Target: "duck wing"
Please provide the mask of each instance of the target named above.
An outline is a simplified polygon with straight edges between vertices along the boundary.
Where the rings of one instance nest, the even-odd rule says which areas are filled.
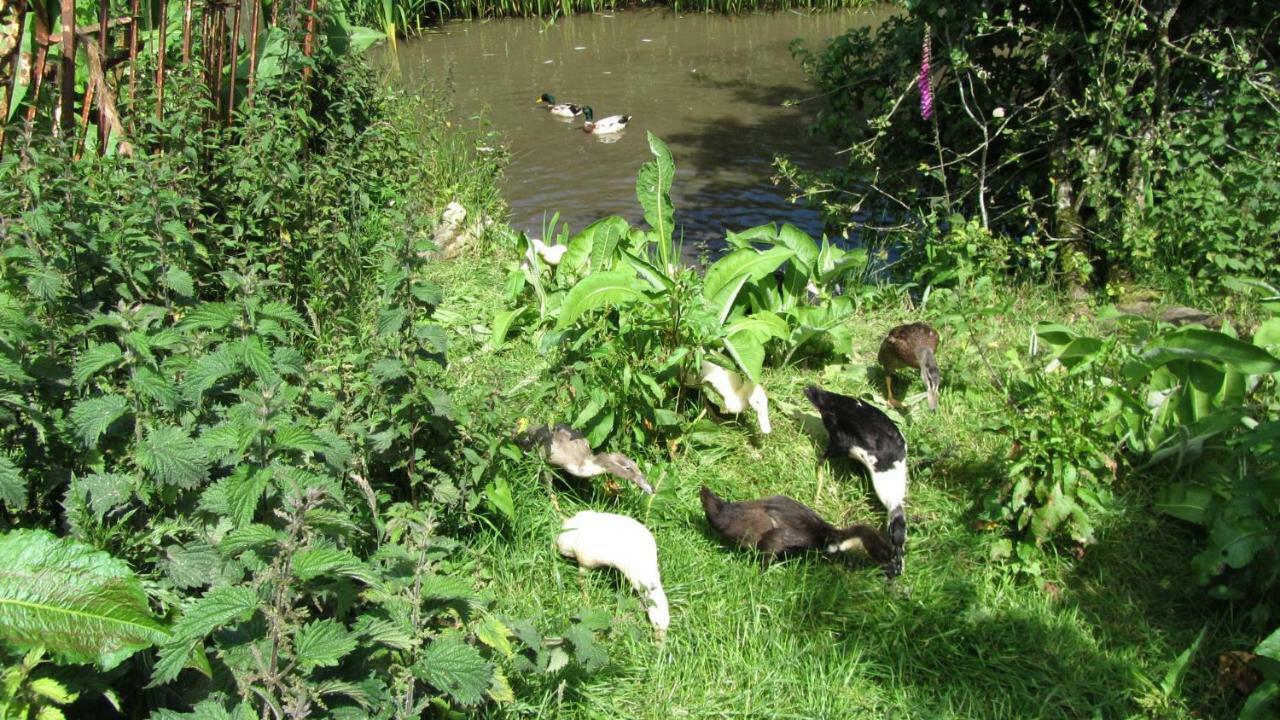
[[[864,463],[872,473],[886,471],[906,457],[906,445],[904,437],[894,422],[878,408],[859,399],[823,390],[815,386],[805,388],[805,394],[819,412],[829,436],[829,452],[833,455],[855,458]]]

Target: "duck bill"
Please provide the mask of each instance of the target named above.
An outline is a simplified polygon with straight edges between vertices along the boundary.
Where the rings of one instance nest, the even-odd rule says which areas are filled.
[[[632,478],[633,482],[645,493],[650,495],[654,495],[654,489],[644,476],[639,476]]]
[[[938,406],[938,389],[936,385],[930,384],[926,387],[928,403],[930,410],[936,411]]]

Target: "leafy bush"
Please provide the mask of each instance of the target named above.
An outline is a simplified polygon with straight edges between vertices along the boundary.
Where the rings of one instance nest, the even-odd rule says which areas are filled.
[[[15,670],[23,706],[68,704],[68,714],[95,714],[102,694],[76,690],[111,686],[123,713],[165,708],[263,716],[416,716],[433,706],[509,698],[509,686],[495,662],[495,627],[457,562],[451,534],[465,526],[479,497],[479,479],[459,438],[463,419],[448,397],[446,332],[432,317],[443,292],[424,278],[434,206],[458,198],[491,212],[493,167],[471,168],[476,140],[422,132],[354,57],[322,53],[313,84],[266,89],[231,128],[194,133],[205,91],[178,80],[170,85],[164,125],[142,124],[136,146],[164,151],[72,159],[58,143],[41,138],[0,160],[0,215],[6,219],[0,266],[0,497],[7,569],[74,561],[103,571],[81,577],[65,570],[59,584],[77,596],[26,597],[25,611],[4,602],[20,592],[39,592],[46,585],[0,587],[6,641],[24,649],[41,644],[61,662],[119,664],[107,675],[73,669],[60,695]],[[134,634],[115,641],[106,622],[90,623],[99,584],[110,581],[115,618],[133,613]],[[82,624],[58,630],[31,609],[37,599],[41,607],[82,610]],[[92,642],[94,653],[64,643],[64,636]],[[443,125],[443,108],[423,123]]]
[[[1044,271],[1074,283],[1118,269],[1158,275],[1189,265],[1192,273],[1211,281],[1219,267],[1274,274],[1276,263],[1275,163],[1277,90],[1270,32],[1276,9],[1250,2],[1152,9],[1143,5],[1096,1],[1071,12],[1024,2],[953,2],[911,0],[903,13],[874,30],[854,29],[815,54],[796,47],[809,75],[825,93],[829,104],[815,130],[847,151],[845,166],[815,178],[786,165],[783,171],[839,225],[862,234],[904,246],[907,265],[919,266],[934,232],[958,214],[1024,250]]]

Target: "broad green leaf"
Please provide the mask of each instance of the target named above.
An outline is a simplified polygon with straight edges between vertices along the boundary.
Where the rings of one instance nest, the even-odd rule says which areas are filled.
[[[0,500],[11,514],[26,508],[27,504],[27,483],[19,467],[6,455],[0,453]]]
[[[140,396],[150,400],[166,410],[172,410],[176,408],[180,399],[177,387],[166,377],[145,366],[135,368],[130,384],[131,388]]]
[[[240,366],[240,360],[238,354],[225,344],[213,352],[199,357],[187,370],[181,385],[184,397],[189,401],[196,402],[202,394],[213,387],[224,378],[236,372]]]
[[[753,332],[742,332],[735,335],[724,338],[722,342],[726,350],[747,378],[754,382],[759,382],[764,360],[764,345]]]
[[[169,639],[165,627],[151,615],[147,596],[128,565],[93,547],[40,530],[15,530],[0,537],[0,639],[23,650],[41,645],[67,663],[95,662],[103,671],[113,668],[136,651]]]
[[[354,578],[372,584],[377,581],[365,564],[349,552],[332,547],[318,547],[299,551],[294,557],[292,565],[293,574],[302,581],[308,581],[324,575],[340,575]]]
[[[414,675],[447,695],[455,702],[464,706],[476,705],[482,701],[491,678],[491,667],[475,648],[455,638],[441,638],[433,641],[423,649],[412,669]]]
[[[211,546],[201,543],[193,543],[186,546],[177,544],[166,547],[162,564],[169,579],[175,587],[186,590],[214,584],[220,579],[222,561],[217,551]]]
[[[1280,662],[1280,628],[1279,627],[1260,643],[1254,651],[1256,655],[1268,658],[1275,661]]]
[[[502,311],[496,314],[492,324],[490,337],[487,344],[490,350],[497,350],[504,344],[512,326],[522,317],[526,310],[525,305],[513,310]]]
[[[667,145],[651,132],[647,132],[648,142],[653,159],[643,164],[637,176],[636,191],[638,200],[643,210],[646,223],[652,228],[662,242],[669,242],[674,232],[674,213],[669,196],[675,172],[674,161]]]
[[[204,448],[189,436],[183,429],[173,426],[163,426],[150,429],[144,439],[138,446],[136,456],[138,464],[151,475],[153,479],[162,484],[188,489],[194,488],[208,477],[209,458]]]
[[[405,321],[408,315],[406,309],[399,307],[390,307],[382,310],[379,315],[376,332],[378,336],[383,337],[394,334],[399,332]]]
[[[736,250],[723,257],[708,268],[704,281],[704,296],[711,301],[713,307],[719,307],[722,302],[721,296],[727,287],[737,283],[739,276],[746,275],[753,281],[757,281],[772,273],[795,253],[790,249],[785,247],[774,247],[762,252],[751,249]]]
[[[726,326],[725,332],[730,335],[746,332],[752,334],[763,342],[766,338],[787,338],[790,333],[790,328],[786,321],[772,312],[758,312],[736,320]]]
[[[469,605],[475,606],[481,603],[482,598],[471,585],[456,578],[446,575],[432,574],[422,578],[420,591],[421,597],[425,600],[446,600],[453,601],[460,600]]]
[[[1204,524],[1206,513],[1214,498],[1212,491],[1203,486],[1174,483],[1162,489],[1157,495],[1155,506],[1158,511],[1189,522]]]
[[[632,272],[616,270],[602,273],[595,273],[584,278],[571,288],[565,298],[555,329],[562,330],[572,325],[582,314],[606,305],[621,305],[631,303],[644,297],[641,282]]]
[[[389,647],[400,650],[410,649],[414,644],[413,632],[406,625],[391,619],[379,618],[369,615],[362,615],[357,619],[352,628],[352,632],[364,641],[380,643]]]
[[[276,430],[273,437],[273,443],[277,448],[308,452],[322,452],[327,449],[326,443],[317,435],[308,429],[299,425],[289,424],[281,424]]]
[[[99,438],[109,427],[125,413],[128,408],[128,402],[124,397],[117,395],[105,395],[82,400],[73,407],[70,413],[70,420],[83,446],[89,448],[96,446]]]
[[[378,42],[387,39],[387,33],[362,26],[345,26],[347,51],[351,54],[359,54]]]
[[[119,346],[114,343],[105,343],[91,347],[79,356],[76,361],[73,377],[77,385],[83,385],[95,375],[101,371],[123,360],[123,352]]]
[[[498,476],[484,488],[485,499],[491,507],[499,512],[511,522],[515,521],[516,517],[514,501],[509,483],[505,478]]]
[[[607,269],[621,238],[625,236],[630,227],[624,218],[616,216],[609,216],[592,223],[570,238],[567,244],[568,248],[561,259],[560,268],[569,270],[574,273],[580,273],[588,270],[598,272]]]
[[[806,233],[789,223],[784,223],[778,230],[777,243],[793,251],[794,255],[793,261],[799,265],[804,274],[811,277],[816,275],[815,271],[819,253],[819,249],[816,242]]]
[[[243,586],[223,586],[211,590],[186,608],[180,620],[171,627],[172,636],[160,649],[149,687],[154,687],[172,681],[189,662],[191,654],[206,637],[216,630],[234,622],[243,622],[250,619],[259,606],[258,597],[252,588]]]
[[[230,531],[219,544],[219,550],[228,556],[234,556],[247,550],[274,543],[281,539],[280,533],[274,529],[260,524],[253,524]]]
[[[1280,350],[1280,317],[1273,317],[1262,323],[1255,332],[1252,340],[1254,345],[1267,349],[1275,349]]]
[[[630,252],[622,251],[621,256],[635,271],[638,275],[650,284],[656,291],[671,291],[674,287],[674,282],[660,269],[648,261]]]
[[[722,325],[732,311],[737,298],[744,285],[752,278],[747,274],[741,274],[733,279],[726,285],[721,288],[715,296],[707,299],[718,323]]]
[[[1253,374],[1267,374],[1280,371],[1280,360],[1263,349],[1253,344],[1245,342],[1222,333],[1194,327],[1186,327],[1159,338],[1142,356],[1142,360],[1153,368],[1178,359],[1199,360],[1217,363],[1225,363],[1244,373]]]
[[[337,665],[340,660],[356,648],[357,640],[346,628],[333,619],[322,619],[308,623],[296,632],[294,639],[294,649],[297,660],[305,671],[317,667],[332,667]]]
[[[1268,680],[1257,687],[1248,697],[1236,720],[1273,720],[1276,712],[1276,706],[1280,704],[1280,681],[1274,680]]]

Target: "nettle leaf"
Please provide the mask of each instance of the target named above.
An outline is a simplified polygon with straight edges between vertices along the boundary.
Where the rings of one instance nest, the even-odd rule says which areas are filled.
[[[213,352],[199,357],[187,370],[182,385],[183,395],[191,402],[197,401],[203,393],[210,389],[225,377],[236,372],[240,366],[240,361],[237,353],[224,344]]]
[[[115,473],[96,473],[79,478],[75,481],[82,490],[88,493],[88,503],[97,520],[101,522],[106,514],[129,501],[133,496],[137,486],[137,479],[130,475]]]
[[[642,283],[629,267],[625,270],[617,270],[589,275],[573,286],[565,296],[555,328],[560,331],[570,326],[584,313],[607,305],[625,305],[645,297]]]
[[[179,326],[184,329],[201,329],[216,330],[225,328],[231,325],[241,317],[239,307],[226,303],[203,303],[194,309],[183,318]]]
[[[18,530],[0,536],[0,638],[22,650],[42,646],[67,663],[95,662],[103,670],[111,669],[137,651],[170,638],[164,626],[151,615],[145,591],[126,563],[90,546],[40,530]]]
[[[418,323],[414,325],[414,336],[427,344],[432,352],[439,353],[445,353],[448,347],[448,337],[444,327],[437,323]]]
[[[154,480],[162,484],[171,485],[186,489],[194,488],[207,478],[209,459],[206,450],[187,434],[185,430],[174,426],[163,426],[150,429],[145,438],[138,446],[136,456],[138,464],[151,475]]]
[[[512,634],[511,630],[494,615],[487,615],[474,629],[477,638],[486,645],[501,653],[504,657],[509,658],[515,653],[509,639]]]
[[[21,386],[25,386],[34,382],[34,378],[30,376],[20,364],[3,352],[0,352],[0,378],[14,385]]]
[[[192,712],[188,713],[162,709],[156,710],[149,716],[151,720],[256,720],[258,716],[252,707],[245,703],[236,704],[230,711],[225,708],[222,700],[206,700],[194,706]]]
[[[440,304],[443,300],[443,292],[439,285],[431,281],[419,280],[412,283],[411,288],[411,293],[416,300],[430,306],[435,306]]]
[[[124,397],[117,395],[105,395],[82,400],[75,405],[70,412],[70,420],[84,447],[91,448],[96,445],[101,435],[128,410],[128,402]]]
[[[209,585],[221,576],[221,557],[213,547],[202,543],[195,543],[190,546],[172,545],[165,548],[164,558],[161,564],[173,585],[181,589],[190,589]]]
[[[260,378],[269,383],[273,382],[278,378],[271,361],[271,356],[259,337],[251,336],[240,341],[238,347],[242,363]]]
[[[306,452],[324,452],[327,448],[326,443],[317,435],[306,428],[296,425],[282,425],[276,429],[273,438],[274,445],[278,448],[296,450]]]
[[[379,618],[369,615],[362,615],[357,620],[352,628],[352,632],[366,642],[376,642],[398,650],[407,650],[414,646],[414,638],[411,629],[393,619]]]
[[[296,659],[305,671],[318,667],[331,667],[337,665],[341,659],[357,647],[357,639],[344,626],[332,619],[324,619],[307,623],[294,635],[294,648]]]
[[[27,482],[23,475],[21,469],[7,456],[0,453],[0,500],[11,513],[17,511],[25,509],[28,503],[27,494]]]
[[[431,599],[442,600],[461,600],[472,606],[478,606],[483,602],[483,598],[472,586],[451,576],[433,574],[422,578],[420,589],[421,597],[425,600]]]
[[[181,268],[175,267],[170,267],[166,272],[163,278],[166,286],[179,295],[185,298],[193,297],[195,293],[194,280],[190,274]]]
[[[294,576],[303,581],[308,581],[324,575],[334,574],[347,576],[373,584],[377,580],[365,564],[349,552],[332,547],[318,547],[299,551],[293,558],[292,569]]]
[[[243,622],[249,620],[257,609],[259,604],[258,597],[252,588],[241,586],[224,586],[211,590],[188,607],[179,621],[171,627],[172,636],[160,649],[149,687],[154,687],[172,681],[187,664],[195,648],[212,632],[234,622]]]
[[[99,372],[120,362],[124,356],[122,349],[116,343],[106,343],[92,346],[78,357],[73,372],[73,378],[77,385],[83,385]]]
[[[395,334],[399,332],[407,318],[407,312],[404,308],[398,307],[391,307],[382,309],[379,315],[376,328],[376,332],[379,337],[383,337]]]
[[[229,476],[221,482],[225,484],[226,501],[231,512],[231,520],[236,527],[243,527],[252,522],[259,503],[272,478],[271,469],[255,468],[242,464]]]
[[[596,641],[593,633],[589,628],[579,624],[575,624],[565,633],[565,637],[573,645],[575,656],[585,671],[592,672],[604,666],[607,662],[608,658],[607,654]]]
[[[136,368],[130,384],[135,393],[154,402],[162,408],[168,410],[172,410],[176,408],[180,400],[178,389],[171,380],[147,367],[143,366]]]
[[[235,556],[244,551],[257,548],[276,543],[283,537],[280,532],[268,526],[259,524],[252,524],[233,530],[225,536],[218,546],[220,551],[229,556]]]
[[[406,375],[405,369],[403,364],[398,358],[383,358],[374,363],[371,367],[370,371],[374,378],[383,383],[390,382],[401,378]]]
[[[274,301],[262,304],[257,310],[258,314],[263,316],[272,318],[285,324],[297,327],[305,327],[305,321],[295,308],[285,303]]]
[[[433,641],[422,651],[412,670],[415,677],[428,683],[460,705],[467,706],[480,704],[490,681],[491,667],[474,647],[454,638],[445,638]]]
[[[301,352],[292,347],[282,346],[274,350],[272,356],[272,363],[276,370],[282,375],[302,376],[306,369],[306,361]]]

